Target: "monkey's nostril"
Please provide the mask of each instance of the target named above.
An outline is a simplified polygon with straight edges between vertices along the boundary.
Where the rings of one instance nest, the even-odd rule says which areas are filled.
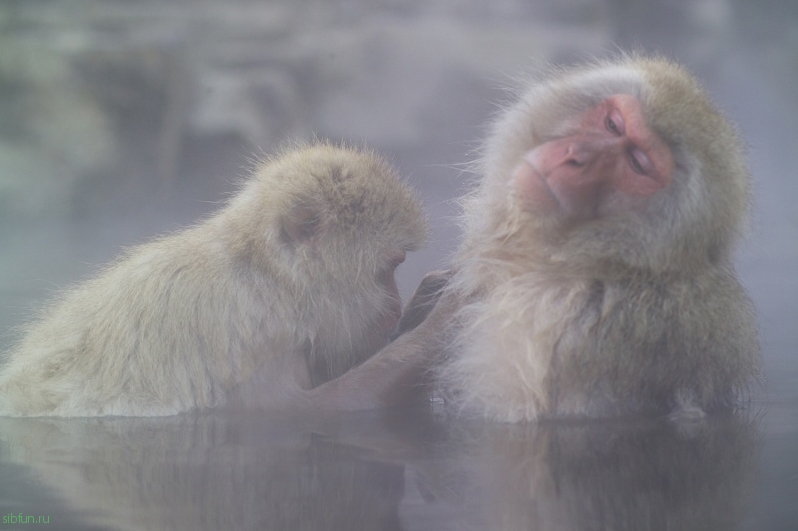
[[[580,167],[584,166],[589,158],[589,154],[585,148],[577,144],[569,144],[566,151],[566,158],[565,163],[570,166],[576,167]]]

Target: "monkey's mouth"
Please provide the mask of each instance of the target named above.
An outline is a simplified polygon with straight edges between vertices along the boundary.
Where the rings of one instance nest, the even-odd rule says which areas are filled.
[[[513,172],[513,178],[512,185],[523,204],[532,207],[536,210],[541,210],[554,212],[563,210],[563,206],[556,194],[552,189],[543,174],[536,169],[534,162],[534,150],[524,157]]]

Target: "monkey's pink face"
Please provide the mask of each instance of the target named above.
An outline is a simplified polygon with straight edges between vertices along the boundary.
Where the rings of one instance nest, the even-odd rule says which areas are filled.
[[[568,220],[583,221],[642,202],[670,184],[674,166],[671,152],[667,145],[645,122],[641,103],[633,96],[620,94],[608,98],[584,113],[578,121],[579,125],[573,134],[546,142],[525,153],[513,174],[513,186],[522,203],[539,212],[562,215]]]

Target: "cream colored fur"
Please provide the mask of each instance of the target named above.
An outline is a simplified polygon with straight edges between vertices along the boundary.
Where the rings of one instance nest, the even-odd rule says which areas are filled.
[[[291,151],[264,163],[223,209],[199,225],[131,249],[94,278],[71,289],[46,308],[9,353],[0,371],[0,415],[27,416],[169,415],[190,409],[220,406],[230,400],[265,407],[286,407],[315,380],[333,378],[377,351],[388,339],[376,320],[386,312],[390,297],[376,279],[386,274],[386,256],[418,248],[426,236],[425,219],[418,200],[382,160],[368,153],[321,144]],[[314,374],[313,364],[323,361],[324,375]]]

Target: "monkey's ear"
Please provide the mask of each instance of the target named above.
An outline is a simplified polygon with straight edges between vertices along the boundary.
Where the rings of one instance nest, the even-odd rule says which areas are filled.
[[[321,230],[321,218],[318,211],[307,205],[298,205],[291,208],[281,219],[281,237],[286,243],[295,244],[301,244],[312,240]]]

